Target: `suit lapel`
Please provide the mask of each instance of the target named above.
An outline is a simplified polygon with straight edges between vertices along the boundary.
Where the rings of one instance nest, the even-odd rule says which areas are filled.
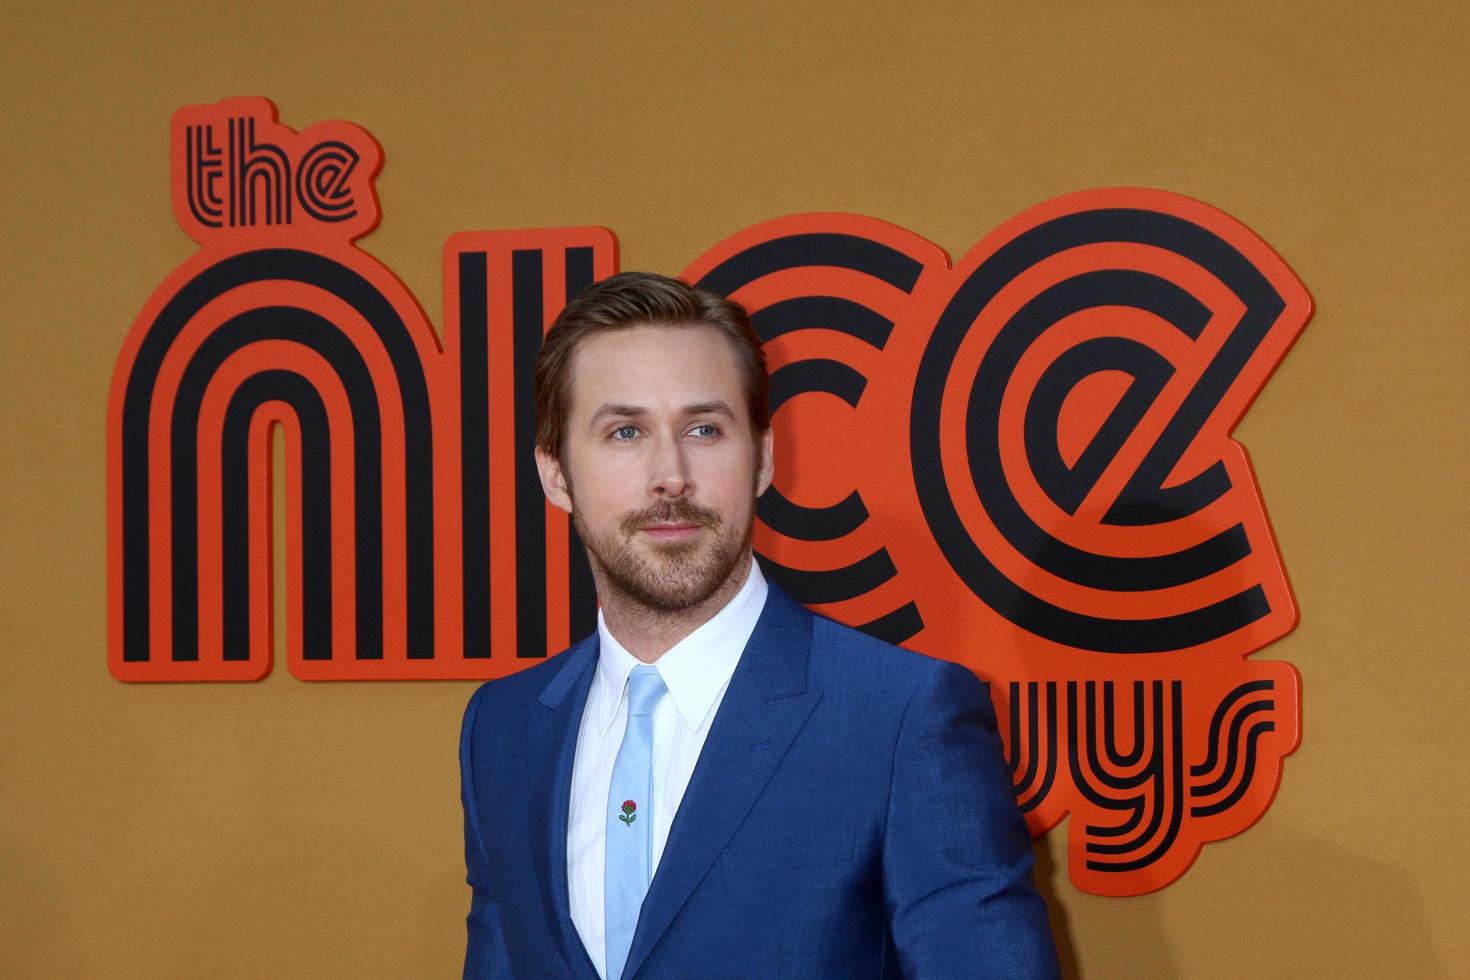
[[[623,977],[633,977],[746,816],[822,694],[807,688],[807,664],[814,617],[772,583],[766,604],[719,707],[671,829],[661,861],[644,902]]]
[[[565,961],[578,974],[597,975],[571,922],[567,873],[567,838],[571,780],[580,723],[594,674],[598,648],[596,632],[572,649],[567,662],[528,709],[528,769],[532,774],[533,798],[531,814],[546,814],[544,822],[532,818],[531,850],[542,906],[552,912],[552,934]]]

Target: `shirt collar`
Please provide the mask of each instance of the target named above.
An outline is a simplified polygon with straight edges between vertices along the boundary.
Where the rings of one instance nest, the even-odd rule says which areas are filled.
[[[750,571],[738,593],[716,614],[662,655],[655,664],[681,717],[691,730],[697,730],[704,722],[719,695],[731,678],[765,603],[769,588],[757,564],[752,558]],[[598,616],[599,656],[594,683],[598,692],[596,721],[601,735],[605,738],[624,696],[628,675],[640,662],[612,636],[599,609]]]

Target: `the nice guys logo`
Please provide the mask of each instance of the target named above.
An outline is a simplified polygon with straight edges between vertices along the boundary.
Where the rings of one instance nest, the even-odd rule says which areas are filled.
[[[1138,895],[1177,880],[1207,843],[1243,831],[1267,809],[1300,731],[1300,680],[1290,664],[1250,657],[1294,627],[1296,610],[1245,452],[1229,435],[1309,317],[1311,299],[1283,262],[1253,233],[1216,209],[1169,192],[1111,188],[1056,197],[1006,221],[955,263],[926,239],[874,218],[825,212],[776,218],[721,240],[682,271],[683,279],[743,302],[767,348],[778,451],[776,485],[760,499],[756,546],[769,575],[813,608],[879,636],[971,667],[990,685],[1021,808],[1036,834],[1068,819],[1070,877],[1099,894]],[[545,330],[566,300],[618,268],[613,233],[594,227],[455,233],[443,249],[444,324],[437,334],[406,286],[353,241],[376,226],[380,148],[359,126],[335,121],[291,131],[263,98],[181,108],[170,130],[174,211],[200,249],[164,280],[135,319],[116,364],[108,407],[109,669],[122,681],[250,681],[271,670],[270,434],[285,429],[288,669],[303,680],[382,680],[501,677],[562,648],[593,627],[596,604],[584,555],[569,522],[544,502],[532,463],[531,368]]]

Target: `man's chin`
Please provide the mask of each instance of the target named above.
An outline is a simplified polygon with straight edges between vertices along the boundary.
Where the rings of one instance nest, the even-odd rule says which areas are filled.
[[[678,570],[673,567],[683,565],[695,559],[702,546],[701,539],[694,537],[671,539],[661,539],[646,537],[643,542],[647,556],[645,560],[662,568],[667,567],[672,571]]]
[[[646,607],[664,613],[678,613],[700,606],[721,591],[734,574],[735,565],[725,568],[713,567],[709,557],[698,555],[698,547],[662,548],[635,573],[614,576],[619,590]]]
[[[742,577],[749,560],[750,534],[748,529],[741,546],[707,525],[692,535],[660,540],[640,529],[624,528],[617,537],[600,541],[578,527],[595,573],[608,589],[657,614],[674,615],[702,606],[718,594],[729,598],[731,584]]]

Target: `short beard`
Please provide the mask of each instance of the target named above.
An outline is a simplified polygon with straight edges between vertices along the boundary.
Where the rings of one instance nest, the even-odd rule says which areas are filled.
[[[738,532],[727,530],[719,515],[684,500],[665,501],[625,516],[616,531],[600,538],[590,534],[573,505],[573,523],[586,548],[589,560],[603,584],[650,611],[667,615],[683,612],[709,600],[729,581],[749,553],[753,535],[753,520]],[[633,548],[630,541],[646,526],[660,523],[694,524],[710,529],[712,540],[708,545],[697,540],[655,545],[664,560],[661,567],[648,561]]]

